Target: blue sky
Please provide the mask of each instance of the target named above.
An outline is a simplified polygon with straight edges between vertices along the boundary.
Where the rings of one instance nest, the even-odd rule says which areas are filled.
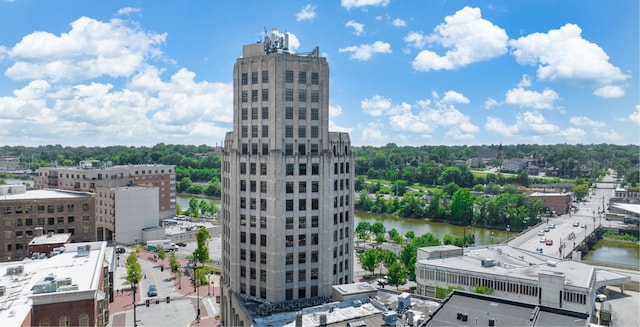
[[[149,146],[158,143],[220,145],[232,123],[232,68],[244,44],[257,42],[265,30],[290,34],[290,46],[293,52],[309,52],[317,45],[330,64],[330,130],[350,132],[353,145],[443,145],[595,143],[640,144],[639,57],[639,1],[564,0],[472,1],[348,0],[318,1],[78,1],[0,0],[0,145],[27,145],[99,146],[116,145]]]

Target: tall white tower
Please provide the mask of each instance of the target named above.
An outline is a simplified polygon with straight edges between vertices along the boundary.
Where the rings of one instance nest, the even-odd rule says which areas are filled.
[[[234,64],[234,114],[233,131],[226,134],[222,159],[222,248],[221,309],[223,324],[230,326],[250,325],[251,315],[255,314],[247,302],[266,303],[308,301],[331,296],[331,285],[353,282],[353,195],[354,165],[348,133],[329,132],[329,69],[326,58],[319,56],[318,47],[312,53],[289,53],[288,38],[274,31],[260,42],[243,46],[242,56]]]

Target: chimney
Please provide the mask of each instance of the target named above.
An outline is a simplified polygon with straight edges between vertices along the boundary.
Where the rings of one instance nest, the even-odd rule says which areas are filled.
[[[35,236],[42,236],[43,234],[43,227],[36,227],[35,230]]]
[[[54,232],[49,231],[47,234],[48,239],[49,238],[52,237],[53,233]]]

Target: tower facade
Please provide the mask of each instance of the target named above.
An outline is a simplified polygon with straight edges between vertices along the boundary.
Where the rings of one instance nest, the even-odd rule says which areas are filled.
[[[246,302],[273,303],[305,299],[310,300],[331,296],[331,285],[353,282],[353,187],[354,169],[349,134],[329,131],[329,68],[325,57],[320,57],[317,47],[312,53],[298,54],[288,53],[286,34],[282,38],[275,31],[260,42],[243,46],[243,53],[234,66],[234,110],[233,131],[226,134],[222,159],[222,245],[221,312],[223,323],[230,326],[249,325],[253,312]]]

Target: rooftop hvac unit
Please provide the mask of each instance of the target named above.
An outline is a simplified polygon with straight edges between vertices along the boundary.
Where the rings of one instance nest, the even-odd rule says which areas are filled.
[[[71,285],[66,285],[60,286],[57,290],[57,292],[64,292],[75,291],[79,290],[79,288],[78,284],[75,284]]]
[[[319,326],[326,326],[327,324],[327,318],[326,313],[325,315],[324,313],[319,316]]]
[[[6,272],[7,275],[17,275],[21,274],[24,270],[24,266],[22,265],[19,266],[7,267]]]
[[[383,313],[383,318],[385,325],[390,326],[396,326],[397,322],[397,313],[393,311],[388,311]]]
[[[491,259],[482,259],[481,262],[482,267],[491,267],[495,265],[495,260]]]

